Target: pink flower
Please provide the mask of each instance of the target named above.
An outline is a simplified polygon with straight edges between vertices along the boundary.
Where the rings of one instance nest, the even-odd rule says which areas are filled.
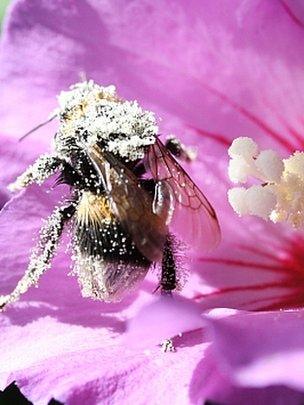
[[[256,313],[238,312],[233,315],[222,310],[201,318],[196,312],[216,307],[231,307],[239,310],[292,308],[303,306],[302,236],[283,226],[272,226],[257,220],[240,220],[226,203],[227,179],[227,148],[233,138],[245,135],[255,138],[264,147],[271,147],[287,154],[302,147],[303,118],[302,113],[304,8],[300,1],[193,1],[189,2],[111,1],[102,2],[17,0],[12,6],[2,36],[0,63],[1,95],[0,120],[1,142],[0,176],[2,189],[37,156],[48,149],[56,124],[51,123],[19,145],[15,139],[46,118],[56,105],[55,95],[79,79],[81,72],[103,85],[115,84],[123,97],[137,100],[162,117],[161,133],[176,133],[185,143],[199,145],[199,160],[190,167],[191,174],[216,207],[222,227],[223,239],[221,247],[212,255],[202,257],[192,264],[192,275],[182,294],[192,301],[175,307],[188,321],[176,322],[177,315],[165,302],[151,304],[151,295],[156,283],[152,275],[143,282],[140,288],[118,304],[105,304],[81,299],[76,279],[67,276],[69,261],[63,247],[37,289],[33,288],[17,303],[1,315],[1,339],[0,390],[15,380],[23,393],[36,404],[45,404],[53,397],[66,403],[201,403],[208,399],[228,403],[247,403],[254,396],[259,404],[280,401],[297,404],[303,400],[302,368],[303,344],[302,310],[296,311]],[[60,187],[48,194],[45,188],[33,187],[13,198],[1,211],[1,293],[9,293],[24,272],[37,230],[63,191]],[[131,324],[128,336],[138,337],[138,319],[146,313],[147,349],[128,345],[123,334],[128,323],[139,310],[139,315]],[[157,337],[181,330],[186,333],[175,339],[176,353],[164,353],[154,345]],[[165,315],[159,325],[153,321],[159,305]],[[153,345],[148,341],[150,334],[154,336]]]

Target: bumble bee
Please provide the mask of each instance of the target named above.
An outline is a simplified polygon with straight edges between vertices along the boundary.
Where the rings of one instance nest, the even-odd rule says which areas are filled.
[[[144,277],[151,266],[159,264],[161,271],[159,287],[164,294],[171,293],[178,286],[176,248],[177,241],[182,240],[191,248],[196,248],[200,251],[214,246],[219,242],[220,232],[215,211],[202,193],[172,156],[182,154],[182,146],[178,141],[170,139],[165,145],[160,141],[154,114],[141,108],[136,101],[126,101],[118,98],[114,86],[102,87],[90,80],[71,86],[70,91],[62,92],[58,95],[59,107],[53,115],[59,119],[59,127],[54,139],[54,152],[41,156],[10,186],[11,190],[19,190],[34,183],[41,184],[52,175],[59,174],[57,182],[70,185],[71,194],[66,202],[56,208],[41,228],[38,245],[33,250],[27,270],[11,294],[0,297],[0,308],[15,301],[32,285],[37,283],[41,275],[49,268],[66,223],[71,223],[74,272],[78,278],[83,296],[108,302],[119,300]]]

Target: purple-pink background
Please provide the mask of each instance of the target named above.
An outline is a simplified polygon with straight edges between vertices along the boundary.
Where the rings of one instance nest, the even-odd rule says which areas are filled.
[[[155,275],[150,275],[137,290],[119,304],[105,304],[82,299],[75,277],[68,276],[70,262],[63,246],[50,271],[42,278],[38,288],[33,288],[18,302],[1,315],[0,390],[15,379],[24,394],[36,404],[44,404],[53,397],[69,404],[126,403],[152,403],[199,404],[208,399],[228,403],[282,403],[300,404],[303,400],[303,324],[304,278],[303,233],[256,219],[239,219],[227,203],[226,192],[230,185],[227,176],[227,148],[232,139],[239,136],[251,136],[264,148],[272,147],[285,156],[303,147],[304,33],[304,6],[301,0],[207,0],[194,1],[16,0],[11,3],[3,30],[0,48],[0,200],[2,204],[10,198],[5,186],[41,153],[48,150],[57,124],[51,123],[21,143],[16,139],[47,117],[56,104],[56,94],[78,80],[82,73],[103,85],[115,84],[122,97],[138,100],[143,106],[156,112],[160,121],[161,134],[176,133],[186,144],[199,146],[199,158],[186,169],[215,206],[222,228],[222,243],[216,251],[192,261],[190,278],[182,294],[186,298],[172,306],[165,302],[155,302],[152,293],[157,282]],[[48,215],[64,189],[60,188],[46,194],[47,187],[32,186],[5,206],[0,215],[0,293],[7,293],[12,289],[25,270],[31,248],[42,218]],[[176,340],[176,353],[162,353],[155,343],[166,335],[183,332]]]

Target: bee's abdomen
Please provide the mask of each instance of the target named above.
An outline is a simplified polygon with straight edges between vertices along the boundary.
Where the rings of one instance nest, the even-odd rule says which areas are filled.
[[[131,237],[122,227],[111,210],[108,198],[104,195],[97,195],[90,192],[83,192],[76,211],[76,224],[75,233],[76,243],[80,251],[83,255],[102,260],[114,262],[123,262],[130,264],[146,266],[150,266],[150,261],[141,254],[133,242]]]

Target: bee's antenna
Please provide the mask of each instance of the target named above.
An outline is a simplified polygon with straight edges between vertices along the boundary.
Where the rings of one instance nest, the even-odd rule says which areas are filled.
[[[23,140],[28,136],[37,130],[50,122],[54,119],[55,119],[57,115],[58,114],[54,115],[46,121],[38,125],[25,134],[20,138],[19,138],[18,142],[22,141]]]

